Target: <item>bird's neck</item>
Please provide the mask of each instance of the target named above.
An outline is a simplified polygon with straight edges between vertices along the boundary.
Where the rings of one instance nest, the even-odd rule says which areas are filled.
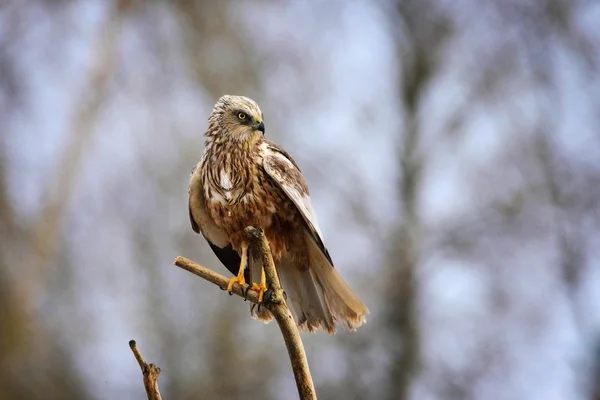
[[[255,152],[264,141],[264,137],[260,132],[256,131],[256,132],[242,140],[236,138],[219,136],[221,137],[207,137],[205,141],[205,151],[209,154],[219,156],[227,156],[232,158],[239,157],[248,156]]]

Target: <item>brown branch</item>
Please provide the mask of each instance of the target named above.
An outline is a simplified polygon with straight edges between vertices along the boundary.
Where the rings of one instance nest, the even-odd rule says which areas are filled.
[[[264,267],[268,290],[265,294],[262,306],[266,307],[274,315],[282,334],[291,362],[300,400],[317,399],[304,348],[297,326],[285,301],[283,289],[281,287],[267,240],[262,230],[249,227],[245,229],[252,239],[252,245],[259,253]],[[184,257],[179,256],[175,259],[174,264],[218,286],[224,290],[229,283],[229,279]],[[258,293],[252,290],[243,291],[241,286],[236,283],[233,287],[233,293],[255,303],[258,303]]]
[[[186,258],[178,255],[173,264],[218,286],[223,290],[227,288],[229,281],[229,279],[218,273],[213,271]],[[252,290],[242,290],[241,286],[236,282],[233,287],[233,293],[243,298],[256,303],[258,302],[258,293]]]
[[[292,366],[300,399],[316,399],[316,395],[305,352],[298,329],[284,298],[284,292],[280,284],[270,248],[262,229],[257,229],[250,227],[245,229],[253,238],[253,244],[259,250],[265,272],[267,283],[269,290],[265,305],[273,314],[281,330]]]
[[[148,400],[162,400],[159,390],[158,385],[158,379],[161,371],[160,368],[153,364],[147,364],[144,359],[141,353],[136,344],[135,340],[130,340],[129,345],[142,371],[143,375],[143,380]]]

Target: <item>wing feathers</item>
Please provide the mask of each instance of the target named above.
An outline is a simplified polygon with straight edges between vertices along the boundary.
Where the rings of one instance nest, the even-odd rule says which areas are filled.
[[[206,209],[204,193],[200,171],[200,164],[192,171],[189,188],[189,212],[190,220],[193,230],[197,233],[201,233],[207,241],[217,257],[232,274],[237,275],[241,260],[239,255],[232,247],[225,232],[218,227],[210,217]],[[249,271],[245,270],[245,276],[248,281]]]
[[[305,329],[312,332],[320,327],[331,334],[335,332],[337,322],[343,322],[350,330],[354,330],[364,323],[368,309],[346,283],[333,267],[333,263],[324,243],[311,202],[306,182],[294,160],[282,149],[270,142],[266,142],[261,145],[263,152],[263,167],[266,173],[295,205],[305,221],[304,235],[307,246],[308,267],[295,265],[293,260],[282,259],[277,268],[283,288],[289,293],[289,301],[294,318],[301,329]],[[203,235],[218,258],[233,274],[237,274],[241,258],[232,247],[225,232],[216,225],[207,210],[199,164],[192,172],[189,189],[189,214],[192,227],[194,231]],[[250,251],[245,277],[247,282],[259,281],[261,266],[260,260]],[[265,323],[274,318],[266,308],[254,306],[251,310],[252,315]]]
[[[200,164],[193,171],[190,179],[189,192],[189,210],[192,227],[196,232],[200,231],[209,242],[221,248],[226,247],[229,243],[226,233],[217,226],[212,219],[206,209],[205,199],[200,170]]]
[[[234,250],[230,244],[222,248],[215,245],[210,242],[208,242],[211,248],[217,257],[221,262],[233,275],[237,275],[240,267],[241,259],[238,253]],[[250,272],[247,267],[244,272],[244,277],[246,280],[246,282],[250,282]]]
[[[303,217],[312,238],[332,265],[333,266],[332,260],[324,244],[321,232],[318,225],[315,213],[312,207],[308,187],[304,178],[295,162],[287,152],[270,142],[265,142],[263,145],[264,156],[263,163],[263,167],[267,173],[285,193],[298,209]]]
[[[336,320],[342,322],[351,331],[355,330],[366,322],[366,315],[369,314],[369,310],[356,294],[352,290],[341,276],[338,271],[329,264],[317,247],[308,242],[308,249],[310,261],[310,271],[314,279],[316,285],[320,290],[324,299],[325,306],[334,317],[334,321]]]
[[[192,228],[196,233],[200,233],[200,230],[198,225],[194,219],[194,218],[191,211],[191,207],[189,205],[189,216]]]

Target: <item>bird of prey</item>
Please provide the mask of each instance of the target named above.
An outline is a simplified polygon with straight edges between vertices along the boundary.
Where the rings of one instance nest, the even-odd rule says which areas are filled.
[[[225,95],[218,100],[208,120],[208,128],[205,134],[205,149],[201,160],[192,172],[189,189],[189,212],[192,228],[203,235],[218,258],[235,276],[229,281],[229,292],[236,282],[245,287],[246,283],[259,292],[259,303],[266,289],[264,270],[258,257],[254,257],[249,250],[250,239],[245,232],[246,227],[262,228],[269,243],[281,285],[286,294],[288,305],[299,328],[313,332],[320,329],[334,335],[338,321],[353,331],[364,323],[369,310],[343,279],[334,266],[321,234],[311,203],[307,184],[296,163],[284,149],[264,137],[265,126],[260,108],[253,100],[243,96]],[[264,307],[251,307],[252,316],[267,323],[273,315]]]

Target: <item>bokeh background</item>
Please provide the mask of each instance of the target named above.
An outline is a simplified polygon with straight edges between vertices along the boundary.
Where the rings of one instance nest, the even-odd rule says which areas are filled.
[[[356,333],[303,335],[319,399],[592,399],[600,395],[600,2],[579,0],[492,0],[265,1],[3,0],[0,4],[0,393],[2,399],[145,399],[140,370],[127,345],[135,338],[146,358],[163,368],[160,384],[164,399],[289,399],[297,396],[283,341],[275,324],[264,325],[250,318],[247,304],[171,264],[179,254],[226,273],[201,237],[190,230],[187,207],[187,178],[202,153],[207,118],[215,101],[225,93],[254,97],[264,111],[268,137],[282,144],[296,158],[308,181],[321,227],[337,267],[372,309],[367,324]]]

